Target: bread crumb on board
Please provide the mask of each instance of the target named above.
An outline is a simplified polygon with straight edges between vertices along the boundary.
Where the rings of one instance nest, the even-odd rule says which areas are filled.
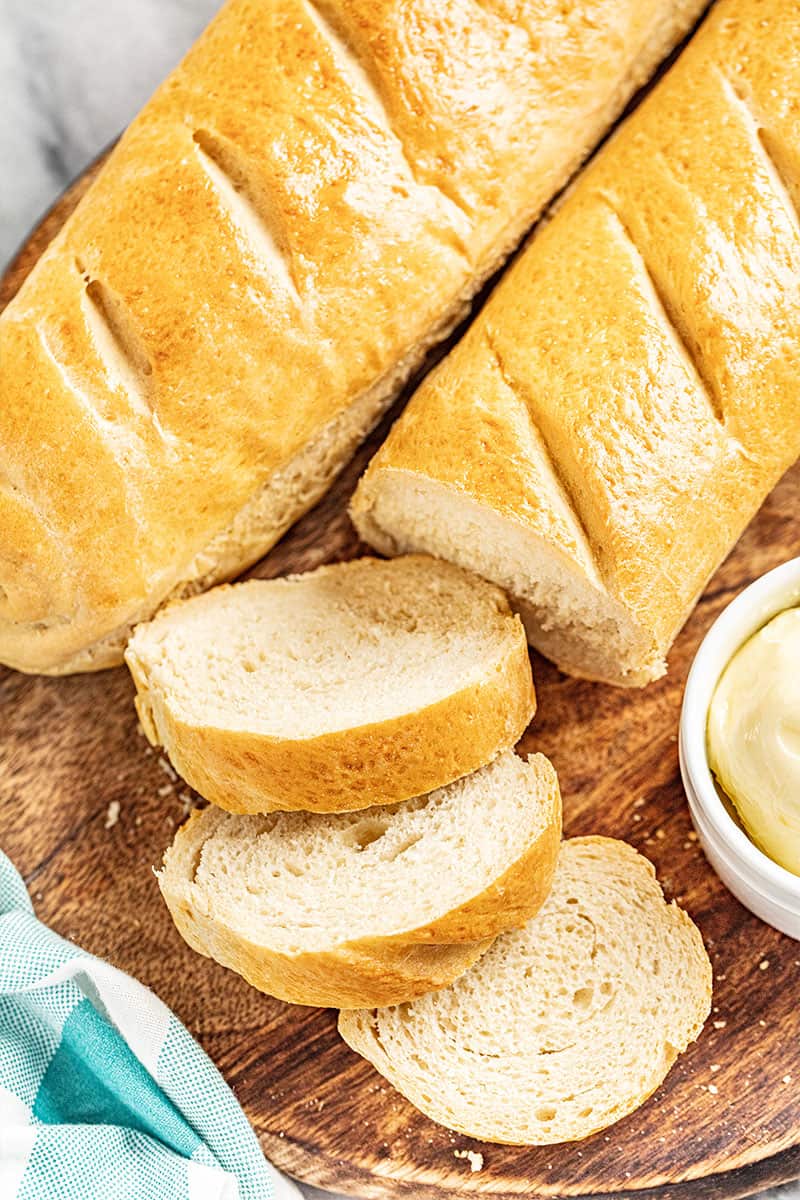
[[[459,1159],[465,1159],[469,1162],[471,1172],[475,1173],[482,1170],[484,1163],[484,1158],[482,1153],[470,1150],[463,1150],[456,1149],[453,1156]]]
[[[104,825],[105,829],[110,829],[118,823],[120,811],[120,802],[117,800],[112,800],[108,806]]]
[[[167,759],[160,755],[157,761],[159,768],[163,771],[172,782],[178,782],[179,777]]]

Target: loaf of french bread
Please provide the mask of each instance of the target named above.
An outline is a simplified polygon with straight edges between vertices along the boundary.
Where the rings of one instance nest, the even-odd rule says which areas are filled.
[[[705,0],[587,0],[583,3],[452,0],[229,0],[212,25],[127,131],[94,185],[0,320],[0,660],[25,671],[60,672],[98,668],[119,662],[132,624],[148,617],[170,595],[203,589],[254,562],[318,498],[430,347],[458,322],[477,287],[492,272],[702,8]]]
[[[500,584],[514,596],[532,642],[567,672],[621,684],[642,684],[664,672],[667,651],[709,578],[781,475],[800,452],[800,6],[780,0],[721,0],[669,72],[603,148],[509,272],[461,343],[421,387],[361,481],[351,512],[362,536],[385,554],[418,549],[450,559]]]

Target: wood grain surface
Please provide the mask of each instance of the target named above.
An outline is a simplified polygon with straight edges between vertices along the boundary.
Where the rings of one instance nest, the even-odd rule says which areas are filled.
[[[683,684],[694,652],[714,617],[738,590],[758,575],[799,552],[800,468],[783,480],[709,587],[673,651],[667,678],[635,693],[568,679],[542,660],[534,662],[540,709],[522,744],[550,755],[559,773],[565,803],[565,834],[601,833],[627,839],[654,862],[666,893],[679,899],[701,926],[715,969],[714,1011],[705,1030],[646,1106],[611,1129],[577,1145],[525,1150],[477,1143],[429,1123],[338,1039],[331,1011],[290,1007],[257,993],[234,974],[192,953],[175,933],[151,872],[195,798],[138,732],[131,683],[125,670],[61,679],[35,678],[0,670],[0,843],[24,873],[40,917],[66,936],[136,976],[172,1007],[218,1064],[253,1122],[265,1151],[276,1164],[304,1181],[366,1197],[572,1197],[588,1195],[729,1200],[800,1175],[800,946],[764,925],[739,906],[709,868],[693,836],[679,775],[676,737]],[[252,573],[264,577],[354,556],[361,550],[344,511],[355,481],[387,430],[386,421],[328,495]],[[0,304],[6,303],[89,182],[88,173],[43,220],[1,283]],[[484,1155],[480,1172],[454,1153],[465,1148]]]

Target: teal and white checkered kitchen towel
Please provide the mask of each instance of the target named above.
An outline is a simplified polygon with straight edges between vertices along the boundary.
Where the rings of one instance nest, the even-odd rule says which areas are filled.
[[[23,881],[7,857],[0,850],[0,1198],[9,1200],[288,1200],[300,1193],[267,1163],[245,1115],[214,1065],[168,1008],[143,985],[58,936],[36,919]]]

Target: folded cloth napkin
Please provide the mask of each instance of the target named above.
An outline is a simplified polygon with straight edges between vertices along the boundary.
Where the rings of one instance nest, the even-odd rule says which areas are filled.
[[[240,1106],[211,1061],[167,1007],[143,985],[52,932],[35,918],[25,884],[5,854],[0,851],[0,1198],[8,1200],[298,1200],[301,1193],[269,1165]]]

